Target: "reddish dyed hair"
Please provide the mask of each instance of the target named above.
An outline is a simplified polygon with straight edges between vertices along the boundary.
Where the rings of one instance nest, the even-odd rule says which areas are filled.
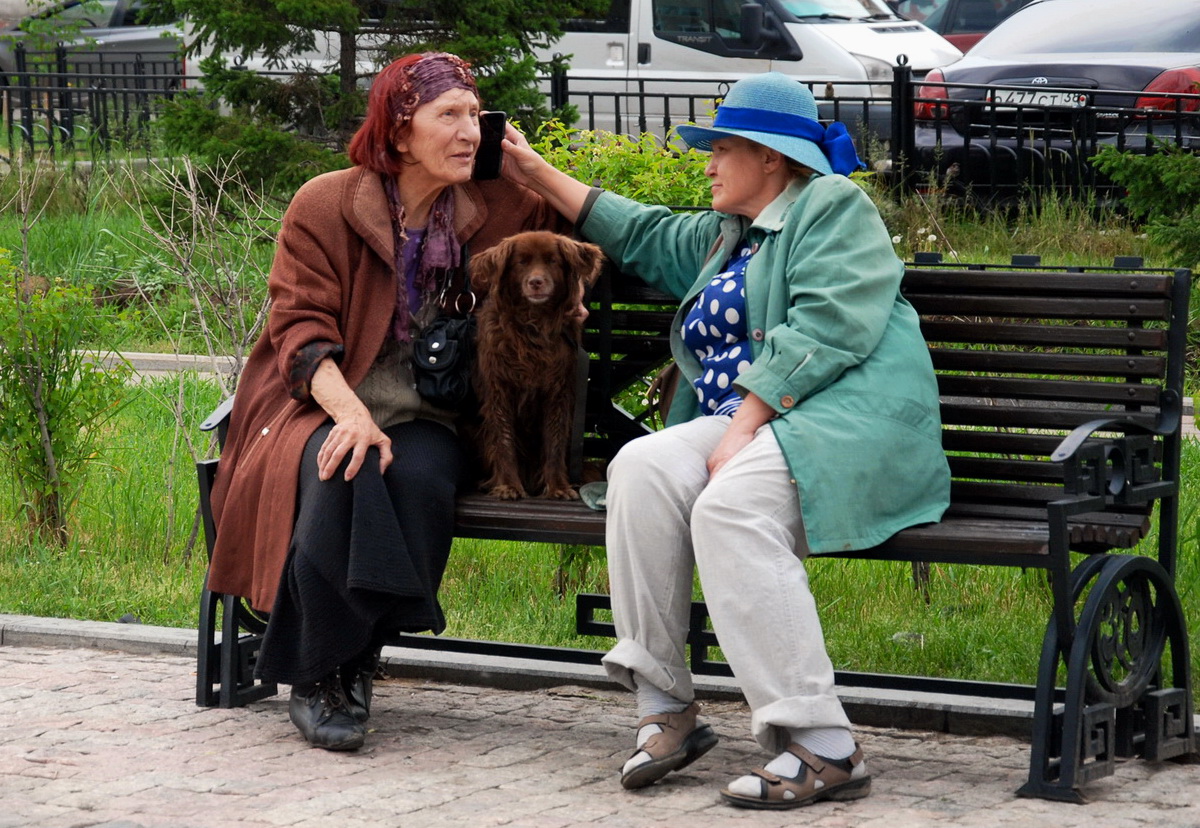
[[[395,143],[407,135],[413,114],[420,105],[434,99],[447,90],[457,88],[467,89],[478,98],[478,91],[468,63],[449,53],[428,52],[408,55],[390,64],[378,73],[371,85],[365,119],[349,145],[348,154],[352,163],[379,173],[397,175],[404,164]]]

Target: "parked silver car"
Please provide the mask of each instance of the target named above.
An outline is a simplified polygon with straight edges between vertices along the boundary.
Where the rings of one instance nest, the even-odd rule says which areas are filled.
[[[164,69],[173,67],[175,75],[184,74],[182,60],[179,56],[182,42],[182,30],[178,24],[149,26],[142,23],[142,0],[64,0],[0,29],[0,84],[18,71],[18,43],[25,47],[28,59],[47,60],[58,39],[67,47],[69,71],[100,74],[131,74],[138,54],[143,63],[164,64],[154,72],[161,75]],[[61,38],[55,38],[55,32],[62,33]]]

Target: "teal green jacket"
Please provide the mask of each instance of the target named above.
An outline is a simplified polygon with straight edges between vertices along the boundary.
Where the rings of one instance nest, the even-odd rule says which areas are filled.
[[[578,225],[583,235],[600,245],[621,269],[682,300],[671,337],[672,354],[689,384],[699,373],[699,361],[682,343],[680,332],[684,315],[703,286],[723,267],[741,238],[759,246],[746,271],[747,322],[754,359],[736,382],[740,393],[751,392],[770,404],[779,415],[770,422],[798,488],[809,548],[814,553],[846,551],[876,546],[904,527],[939,520],[949,501],[950,472],[942,449],[937,385],[916,312],[898,292],[903,271],[877,210],[860,188],[846,177],[833,175],[795,181],[753,221],[716,212],[676,214],[665,208],[645,206],[605,191],[590,199]],[[668,426],[701,416],[696,395],[681,387],[668,411]]]

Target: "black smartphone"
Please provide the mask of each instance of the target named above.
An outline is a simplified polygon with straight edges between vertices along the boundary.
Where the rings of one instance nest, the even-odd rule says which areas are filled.
[[[480,112],[480,123],[481,139],[476,155],[473,176],[476,180],[491,180],[499,177],[503,155],[501,144],[506,128],[506,113],[501,111]]]

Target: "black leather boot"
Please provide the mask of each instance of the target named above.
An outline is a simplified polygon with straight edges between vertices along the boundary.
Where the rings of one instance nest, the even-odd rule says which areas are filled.
[[[370,649],[359,658],[343,666],[340,670],[341,686],[346,699],[349,712],[358,722],[365,722],[369,719],[373,690],[373,680],[377,671],[380,657],[380,649]]]
[[[339,678],[336,671],[314,684],[292,686],[289,708],[290,719],[311,745],[328,750],[345,751],[355,750],[363,746],[366,728],[353,716],[348,708]]]

